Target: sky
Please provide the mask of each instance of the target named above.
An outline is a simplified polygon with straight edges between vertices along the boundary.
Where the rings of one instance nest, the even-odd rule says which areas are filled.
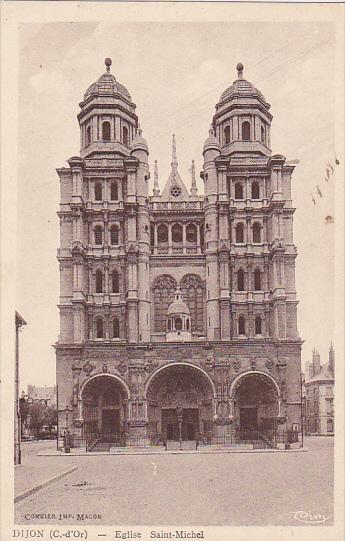
[[[273,154],[283,154],[289,160],[298,160],[292,182],[293,202],[297,210],[294,217],[294,239],[299,254],[296,263],[296,283],[298,300],[298,330],[303,341],[302,366],[311,359],[311,351],[315,346],[320,352],[323,363],[327,361],[329,346],[334,334],[334,223],[324,217],[334,215],[334,186],[337,179],[337,171],[324,181],[327,162],[333,165],[337,149],[334,140],[334,30],[331,23],[242,23],[238,22],[168,23],[61,22],[45,24],[32,23],[20,25],[19,100],[18,107],[19,153],[18,157],[16,307],[27,322],[20,336],[21,367],[20,372],[21,390],[29,384],[53,385],[55,381],[55,352],[52,346],[57,341],[59,330],[58,308],[59,277],[56,253],[59,243],[59,224],[57,214],[59,203],[59,182],[56,169],[67,165],[68,158],[79,153],[79,129],[76,117],[85,89],[104,72],[104,57],[112,57],[112,73],[129,91],[136,105],[140,123],[149,147],[149,159],[152,180],[154,160],[158,160],[160,188],[169,176],[172,133],[176,134],[179,171],[186,185],[190,186],[190,165],[195,159],[196,171],[202,170],[202,150],[219,96],[237,78],[236,63],[244,63],[244,77],[260,89],[272,108],[271,146]],[[202,180],[198,178],[199,193],[203,193]]]

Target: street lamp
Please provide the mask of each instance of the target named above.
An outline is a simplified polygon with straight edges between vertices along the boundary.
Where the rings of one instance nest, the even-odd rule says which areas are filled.
[[[66,405],[65,410],[65,414],[66,428],[64,442],[65,453],[69,453],[70,451],[70,437],[68,419],[68,414],[70,410],[68,405]]]
[[[183,413],[183,407],[180,405],[178,405],[177,408],[177,417],[179,428],[179,435],[180,451],[182,448],[182,431]]]

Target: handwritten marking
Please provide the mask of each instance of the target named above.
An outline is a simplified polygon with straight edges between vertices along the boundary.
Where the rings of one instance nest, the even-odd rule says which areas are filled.
[[[320,524],[324,523],[331,518],[332,514],[328,516],[322,513],[318,513],[314,514],[310,511],[303,511],[302,510],[294,512],[294,519],[300,522],[310,524]]]

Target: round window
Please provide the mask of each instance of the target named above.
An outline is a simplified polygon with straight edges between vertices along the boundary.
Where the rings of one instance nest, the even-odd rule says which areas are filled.
[[[177,196],[181,195],[181,190],[180,186],[176,185],[173,185],[171,188],[170,192],[173,197],[179,197]]]

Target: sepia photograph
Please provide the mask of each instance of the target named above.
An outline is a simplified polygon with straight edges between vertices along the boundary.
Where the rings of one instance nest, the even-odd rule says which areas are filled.
[[[2,335],[10,344],[2,344],[1,381],[2,540],[19,539],[196,539],[215,540],[255,538],[340,540],[344,537],[343,460],[343,195],[344,171],[343,106],[343,4],[294,5],[225,3],[4,2],[3,100],[2,249]]]

